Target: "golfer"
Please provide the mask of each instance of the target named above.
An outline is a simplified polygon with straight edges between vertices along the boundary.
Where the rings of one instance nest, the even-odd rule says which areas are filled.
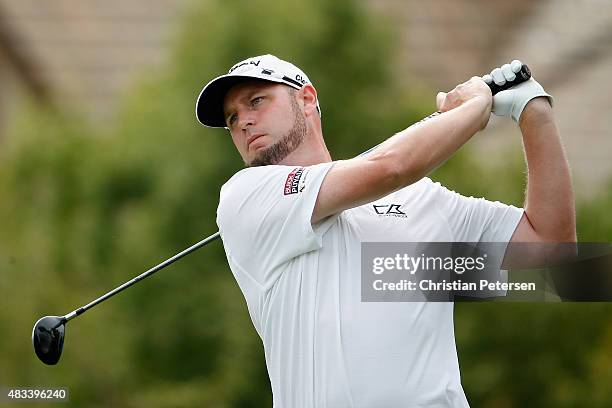
[[[361,301],[360,242],[380,241],[419,242],[575,242],[574,202],[569,170],[555,122],[549,94],[533,79],[494,97],[483,79],[475,77],[436,98],[441,114],[392,136],[370,153],[352,159],[333,161],[323,138],[320,105],[315,88],[303,70],[270,54],[239,61],[228,73],[209,82],[200,93],[196,106],[197,119],[205,126],[227,128],[247,168],[236,173],[221,189],[217,220],[229,265],[244,295],[253,324],[263,342],[275,408],[328,408],[469,407],[461,383],[454,336],[452,302],[365,303]],[[524,209],[458,194],[425,177],[486,125],[493,110],[495,114],[510,117],[520,125],[528,167],[528,183]],[[514,78],[508,63],[486,78],[500,84]]]

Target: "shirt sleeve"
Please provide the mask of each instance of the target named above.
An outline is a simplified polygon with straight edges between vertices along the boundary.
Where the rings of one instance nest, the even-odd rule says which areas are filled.
[[[488,255],[486,270],[477,275],[478,278],[483,278],[491,281],[508,282],[508,276],[507,271],[501,269],[507,246],[524,212],[523,209],[496,201],[491,201],[481,198],[467,197],[446,188],[437,183],[432,182],[434,187],[435,200],[442,217],[444,217],[454,237],[454,242],[478,243],[478,249]],[[472,296],[480,298],[506,296],[507,292],[503,290],[482,290]]]
[[[233,176],[221,189],[219,205],[217,212],[217,221],[228,260],[237,265],[248,278],[264,288],[269,287],[278,279],[281,270],[280,266],[297,256],[321,248],[322,244],[322,237],[336,217],[329,217],[313,226],[310,221],[322,181],[334,162],[305,167],[272,165],[245,169]]]
[[[524,209],[496,201],[490,201],[483,198],[467,197],[446,188],[438,183],[432,183],[435,196],[434,199],[442,216],[446,221],[454,237],[454,242],[485,242],[508,243],[512,236],[523,214]]]

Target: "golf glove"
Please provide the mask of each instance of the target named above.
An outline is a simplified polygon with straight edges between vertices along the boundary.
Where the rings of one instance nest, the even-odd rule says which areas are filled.
[[[518,123],[521,115],[528,102],[534,98],[542,96],[547,97],[552,107],[553,99],[533,77],[528,80],[507,90],[497,93],[493,98],[492,113],[499,116],[510,116],[514,121]],[[508,81],[513,81],[516,77],[516,73],[520,71],[522,64],[519,60],[514,60],[510,64],[506,64],[499,68],[494,69],[490,74],[483,76],[483,80],[488,84],[494,83],[498,85],[503,85]]]

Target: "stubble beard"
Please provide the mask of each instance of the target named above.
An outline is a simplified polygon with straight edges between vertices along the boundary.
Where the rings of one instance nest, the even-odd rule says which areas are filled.
[[[247,167],[253,167],[277,164],[298,148],[305,138],[307,131],[305,118],[299,107],[294,95],[291,95],[291,103],[294,120],[293,127],[279,140],[271,146],[266,148],[253,159],[250,163],[246,163]]]

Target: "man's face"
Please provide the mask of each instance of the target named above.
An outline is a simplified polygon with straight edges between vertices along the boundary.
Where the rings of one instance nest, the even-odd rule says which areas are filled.
[[[276,164],[281,161],[301,144],[306,134],[306,123],[304,115],[295,97],[296,90],[288,86],[264,81],[250,81],[234,86],[227,94],[224,101],[224,115],[234,143],[247,166],[258,166]]]

